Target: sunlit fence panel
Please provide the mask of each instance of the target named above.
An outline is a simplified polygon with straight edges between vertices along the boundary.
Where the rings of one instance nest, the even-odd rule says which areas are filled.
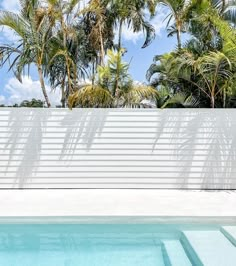
[[[146,109],[75,109],[71,111],[66,109],[46,109],[0,108],[0,188],[156,188],[201,189],[236,189],[236,110],[184,109],[168,109],[164,110]]]

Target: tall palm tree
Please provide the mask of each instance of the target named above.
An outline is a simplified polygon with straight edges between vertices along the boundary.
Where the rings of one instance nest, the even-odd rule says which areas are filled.
[[[18,14],[6,11],[0,11],[0,26],[4,26],[9,28],[16,34],[19,39],[19,43],[11,45],[1,45],[0,50],[3,59],[2,64],[8,62],[8,59],[12,59],[13,61],[10,66],[10,70],[11,68],[21,82],[21,76],[26,66],[30,66],[32,63],[36,65],[42,90],[47,106],[50,107],[51,105],[47,94],[46,89],[45,83],[43,75],[43,67],[45,58],[47,53],[48,47],[49,42],[52,35],[51,26],[51,22],[46,16],[42,15],[43,7],[42,8],[37,0],[33,1],[23,0],[21,2],[21,14]]]
[[[230,60],[224,53],[218,51],[216,52],[208,52],[210,53],[199,57],[195,60],[191,58],[187,55],[180,58],[178,58],[180,67],[179,70],[179,77],[187,81],[195,86],[209,98],[211,103],[211,108],[215,108],[216,97],[220,95],[228,82],[233,77],[232,68],[232,64]],[[192,74],[188,77],[187,75],[183,76],[183,68],[192,68],[192,72],[196,76],[197,82],[193,81]]]
[[[66,102],[69,94],[72,94],[78,88],[79,84],[79,80],[84,79],[88,74],[90,63],[95,59],[95,53],[92,48],[86,34],[80,24],[73,27],[73,34],[68,36],[66,42],[66,47],[63,46],[63,37],[61,32],[57,32],[57,35],[51,39],[50,49],[48,52],[48,63],[45,69],[44,73],[46,77],[48,77],[51,87],[55,90],[61,88],[61,103],[63,108],[66,106]]]
[[[106,47],[108,43],[113,44],[112,42],[114,37],[111,20],[111,13],[109,9],[107,7],[107,3],[106,1],[98,0],[90,0],[88,5],[82,12],[84,16],[83,19],[84,24],[87,24],[87,27],[90,27],[89,34],[89,39],[92,45],[98,53],[99,55],[98,65],[104,65],[105,56],[107,47]]]
[[[182,40],[181,35],[182,33],[185,29],[190,14],[189,14],[192,9],[192,5],[195,5],[196,0],[158,0],[158,3],[167,7],[170,11],[168,15],[165,20],[167,20],[167,28],[168,26],[170,32],[170,36],[174,34],[176,34],[177,38],[177,44],[179,51],[182,47]]]
[[[69,93],[73,93],[74,88],[77,83],[77,72],[78,50],[72,56],[72,52],[70,48],[77,49],[78,33],[75,24],[77,14],[79,11],[79,1],[69,0],[70,1],[54,0],[46,0],[45,8],[48,17],[54,22],[53,29],[56,33],[52,41],[52,49],[48,51],[49,53],[49,60],[47,70],[46,68],[44,73],[50,77],[51,84],[55,87],[55,83],[61,87],[61,91],[62,95],[61,99],[62,107],[65,107],[66,97],[66,85],[67,85]],[[55,78],[55,73],[60,74]]]

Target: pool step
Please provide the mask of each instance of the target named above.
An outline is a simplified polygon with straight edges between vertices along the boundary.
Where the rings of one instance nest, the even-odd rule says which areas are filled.
[[[234,245],[236,246],[236,226],[223,226],[221,229],[221,231],[233,244]]]
[[[164,240],[163,243],[166,253],[166,255],[168,258],[168,264],[172,266],[192,266],[192,264],[189,259],[185,252],[183,247],[179,240]]]
[[[196,257],[201,261],[195,265],[213,266],[236,266],[236,247],[232,245],[232,244],[221,232],[217,230],[211,231],[205,230],[207,231],[183,231],[184,242],[189,244],[192,248],[196,255]]]
[[[90,266],[166,266],[163,259],[162,249],[162,245],[154,245],[151,243],[147,244],[147,243],[137,245],[137,242],[126,243],[126,241],[119,243],[113,243],[101,245],[95,240],[91,241],[83,242],[82,243],[74,246],[75,243],[73,243],[72,249],[68,249],[63,246],[57,246],[57,248],[53,250],[48,249],[44,250],[37,249],[29,250],[20,249],[16,250],[0,250],[0,266],[30,266],[34,265],[41,266]]]

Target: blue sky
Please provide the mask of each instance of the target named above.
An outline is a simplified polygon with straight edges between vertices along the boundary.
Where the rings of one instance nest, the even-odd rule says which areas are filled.
[[[156,16],[152,22],[156,30],[156,38],[151,44],[151,45],[144,49],[141,48],[144,41],[144,37],[142,33],[133,34],[132,30],[124,29],[123,37],[123,45],[128,51],[124,59],[129,63],[131,59],[130,72],[134,80],[142,82],[146,82],[145,75],[148,68],[152,62],[155,55],[171,51],[176,47],[176,38],[167,38],[166,36],[165,25],[163,21],[168,11],[162,8],[159,8]],[[13,74],[8,72],[7,66],[0,70],[0,104],[7,104],[20,103],[22,100],[35,98],[39,99],[43,99],[37,75],[35,71],[31,71],[30,77],[26,76],[23,77],[23,85],[15,79]],[[18,0],[0,0],[0,8],[5,10],[18,11]],[[14,41],[14,35],[9,30],[1,29],[0,32],[0,44],[10,43]],[[49,96],[54,106],[55,105],[60,103],[60,92],[53,92],[52,93],[48,85]]]
[[[152,43],[151,45],[144,49],[141,48],[143,43],[144,39],[140,39],[137,43],[134,43],[129,41],[125,41],[124,44],[125,48],[127,48],[128,52],[125,57],[125,60],[129,63],[131,59],[130,72],[135,81],[136,80],[143,82],[146,82],[146,77],[145,79],[146,72],[149,67],[153,61],[153,56],[158,55],[168,52],[172,50],[176,47],[176,42],[175,38],[167,38],[166,35],[166,31],[162,29],[160,35],[157,35],[155,39]]]

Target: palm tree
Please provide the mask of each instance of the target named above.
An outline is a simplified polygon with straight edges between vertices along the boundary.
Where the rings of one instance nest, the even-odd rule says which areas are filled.
[[[199,107],[199,102],[191,93],[189,96],[189,92],[184,92],[180,91],[176,93],[174,93],[167,87],[161,86],[158,92],[159,95],[157,103],[157,107],[164,109],[165,108],[195,108]]]
[[[112,25],[109,25],[109,14],[102,0],[91,0],[86,8],[80,8],[77,1],[69,0],[71,1],[48,0],[49,4],[47,9],[51,10],[50,15],[54,18],[56,35],[52,41],[52,48],[49,52],[49,63],[45,73],[49,78],[49,80],[53,88],[60,86],[62,91],[62,106],[65,107],[65,103],[68,95],[73,94],[78,88],[78,82],[79,78],[84,78],[88,73],[87,68],[92,64],[94,71],[97,64],[102,65],[104,64],[105,52],[107,46],[112,45],[113,34],[112,31]]]
[[[82,108],[102,108],[123,107],[127,107],[138,108],[146,105],[142,102],[145,100],[151,104],[152,101],[156,105],[159,95],[157,91],[153,88],[149,86],[143,85],[136,85],[132,84],[132,85],[123,90],[115,97],[112,96],[111,91],[98,85],[87,85],[68,97],[68,104],[69,108],[79,107]]]
[[[101,85],[103,87],[107,87],[111,92],[114,98],[118,92],[118,90],[125,86],[129,83],[131,79],[129,73],[128,75],[129,65],[128,63],[122,61],[122,57],[125,50],[124,49],[120,49],[120,50],[116,52],[113,50],[108,50],[107,54],[108,56],[107,66],[98,66],[98,81]]]
[[[187,89],[185,89],[184,82],[179,80],[178,68],[176,65],[175,59],[178,55],[175,53],[168,53],[170,54],[165,54],[161,56],[154,56],[154,62],[149,68],[146,74],[146,78],[152,87],[156,87],[158,92],[159,97],[157,99],[157,107],[161,108],[174,107],[197,107],[199,104],[197,99],[191,94],[194,93],[190,91],[191,86],[187,83]]]
[[[191,50],[184,49],[181,53],[174,53],[165,55],[159,58],[158,63],[151,65],[150,69],[148,70],[147,77],[152,83],[152,85],[157,86],[158,90],[166,88],[171,96],[167,95],[168,99],[176,95],[185,95],[187,96],[192,95],[195,99],[199,99],[198,102],[203,106],[208,102],[204,99],[208,99],[212,108],[216,108],[216,101],[221,103],[225,107],[226,96],[229,92],[235,79],[235,67],[236,59],[231,56],[231,52],[225,53],[218,51],[210,51],[199,56],[191,52]]]
[[[124,87],[121,91],[120,89],[119,94],[116,100],[116,104],[120,107],[139,108],[145,106],[151,107],[152,106],[157,107],[157,103],[159,98],[159,94],[158,91],[151,86],[149,86],[141,84],[135,84],[131,83],[130,86]]]
[[[49,107],[51,106],[46,90],[43,74],[43,68],[44,62],[48,48],[48,45],[52,34],[51,27],[51,22],[46,16],[42,15],[43,8],[40,6],[38,1],[33,1],[21,0],[21,15],[6,11],[0,11],[0,25],[2,26],[9,27],[16,34],[19,39],[19,44],[15,45],[2,45],[0,48],[0,53],[2,56],[2,64],[8,62],[8,59],[14,59],[9,68],[12,69],[19,80],[21,81],[21,76],[24,70],[25,66],[29,66],[33,63],[36,65],[42,90],[47,106]]]
[[[109,90],[101,87],[98,85],[87,85],[82,88],[73,94],[69,95],[68,100],[68,105],[71,109],[75,107],[86,108],[108,108],[113,107],[113,104],[114,100]]]
[[[91,62],[95,57],[95,52],[92,47],[91,47],[86,34],[82,26],[80,25],[75,25],[73,29],[73,38],[69,35],[66,41],[66,50],[63,44],[63,38],[61,32],[57,32],[57,35],[51,39],[50,48],[48,52],[48,62],[47,66],[44,70],[45,77],[48,77],[51,87],[55,90],[59,88],[61,89],[61,102],[63,109],[66,105],[66,102],[69,94],[73,94],[74,91],[76,91],[79,85],[78,82],[79,79],[85,79],[88,75],[89,67]]]
[[[61,89],[62,95],[61,99],[62,107],[65,107],[66,97],[66,85],[67,85],[69,93],[73,93],[74,88],[77,84],[77,70],[78,53],[77,49],[78,33],[74,22],[76,19],[77,14],[79,10],[79,1],[69,0],[70,1],[52,0],[47,0],[45,9],[48,17],[54,22],[53,29],[56,33],[51,43],[52,43],[51,48],[48,52],[49,56],[47,68],[45,70],[45,75],[49,77],[50,82],[53,87],[60,85]],[[71,49],[75,49],[77,51],[72,55]],[[55,78],[55,73],[57,75]]]
[[[110,7],[114,13],[113,18],[114,16],[114,22],[115,26],[118,22],[118,41],[117,50],[119,51],[122,47],[122,33],[123,27],[125,23],[132,28],[134,32],[138,32],[143,31],[146,33],[146,38],[144,43],[142,47],[143,48],[147,47],[154,38],[155,36],[155,31],[153,27],[146,18],[144,11],[147,7],[152,17],[154,16],[156,4],[156,0],[111,0],[110,3]]]
[[[190,13],[193,8],[192,4],[193,5],[195,5],[195,0],[189,0],[191,1],[185,0],[158,0],[159,4],[163,5],[168,8],[170,12],[166,18],[167,22],[167,26],[169,29],[169,36],[171,36],[176,33],[177,39],[177,44],[179,51],[182,47],[182,44],[181,35],[184,30],[185,32],[186,25],[188,21],[190,14]],[[175,24],[170,24],[173,23]]]
[[[120,51],[108,50],[107,54],[108,56],[107,64],[103,66],[98,66],[96,82],[96,85],[86,85],[73,94],[69,96],[68,103],[71,108],[76,106],[81,107],[138,107],[142,106],[142,101],[145,100],[157,102],[158,94],[157,90],[150,86],[143,85],[137,84],[139,85],[134,84],[128,72],[129,68],[129,64],[122,61],[122,54],[124,50],[122,48]]]
[[[107,8],[107,1],[97,0],[90,0],[88,5],[82,12],[84,16],[82,21],[89,29],[88,34],[90,42],[96,51],[98,51],[99,56],[98,65],[104,65],[104,61],[107,48],[111,48],[113,45],[113,40],[114,36],[113,32],[111,11]]]
[[[217,96],[221,94],[226,85],[233,76],[232,69],[232,64],[230,60],[224,53],[218,51],[216,52],[209,52],[209,54],[204,55],[195,60],[191,58],[187,55],[177,59],[179,60],[178,65],[180,65],[179,70],[179,77],[187,81],[191,84],[195,86],[209,98],[211,103],[211,107],[215,109],[215,101]],[[186,68],[191,68],[195,76],[198,81],[196,83],[192,78],[192,74],[188,77],[187,75],[183,76],[181,72],[183,73],[184,68],[186,72]]]
[[[199,106],[205,107],[209,105],[213,108],[217,106],[225,107],[229,105],[231,95],[236,91],[232,88],[235,84],[236,60],[236,33],[232,25],[223,19],[222,12],[219,11],[219,6],[211,5],[211,2],[202,0],[203,1],[193,1],[189,2],[189,6],[185,8],[188,12],[187,13],[188,30],[190,34],[191,38],[175,51],[161,56],[156,56],[154,62],[150,67],[147,73],[147,79],[152,85],[158,88],[159,94],[161,89],[169,92],[171,96],[167,95],[166,97],[171,98],[176,95],[190,95],[199,101]]]

